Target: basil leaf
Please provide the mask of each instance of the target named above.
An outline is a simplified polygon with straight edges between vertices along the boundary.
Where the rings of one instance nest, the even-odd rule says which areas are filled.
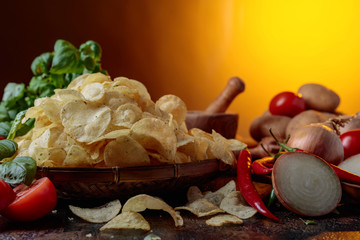
[[[34,75],[36,76],[44,73],[48,73],[51,65],[52,59],[52,53],[46,52],[48,53],[44,53],[34,59],[31,65],[31,69]]]
[[[11,124],[8,122],[0,122],[0,136],[7,137],[11,127]]]
[[[26,134],[33,128],[35,123],[35,119],[33,118],[29,119],[25,122],[26,123],[20,125],[20,126],[16,132],[16,137],[25,135]]]
[[[0,121],[5,122],[3,121],[8,121],[10,120],[10,116],[9,118],[7,107],[6,109],[5,104],[3,104],[3,101],[1,105],[0,103]]]
[[[56,52],[63,48],[68,47],[76,48],[71,44],[71,43],[67,41],[62,39],[58,39],[55,43],[54,47],[54,51]]]
[[[10,129],[9,134],[7,138],[7,139],[12,140],[15,138],[16,134],[17,131],[21,128],[22,124],[22,120],[25,116],[27,110],[25,110],[20,112],[19,112],[16,116],[14,120]],[[1,144],[1,140],[0,142]]]
[[[51,69],[50,68],[50,73],[57,74],[63,74],[68,72],[73,68],[71,67],[76,66],[76,65],[79,59],[79,55],[76,48],[72,47],[63,47],[56,51],[55,51]]]
[[[92,57],[94,60],[99,61],[100,61],[102,53],[102,50],[99,44],[96,42],[92,40],[89,40],[81,45],[79,49],[81,53],[81,55],[88,56]]]
[[[2,163],[0,166],[0,178],[4,180],[6,182],[10,184],[20,184],[24,182],[27,185],[31,185],[32,182],[35,177],[37,167],[36,162],[33,158],[29,157],[18,157],[11,161]]]
[[[91,71],[93,71],[95,69],[96,65],[96,63],[94,59],[90,57],[86,57],[84,60],[84,62],[85,68]]]
[[[25,90],[25,86],[24,83],[15,83],[11,82],[7,84],[4,90],[3,99],[2,99],[5,103],[5,107],[10,108],[16,105],[16,102],[20,100],[24,97]]]
[[[63,89],[65,86],[66,88],[65,84],[64,75],[62,74],[50,74],[49,77],[49,81],[54,88],[59,89]]]
[[[17,144],[17,143],[13,141],[8,139],[3,139],[5,140],[0,140],[0,160],[13,156],[17,150],[18,145]]]

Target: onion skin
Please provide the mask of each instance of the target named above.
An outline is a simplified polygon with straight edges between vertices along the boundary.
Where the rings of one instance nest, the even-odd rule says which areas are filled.
[[[352,119],[348,122],[345,123],[344,126],[340,127],[340,134],[342,134],[351,130],[358,129],[360,129],[360,118],[354,118]]]
[[[342,143],[338,135],[329,127],[324,124],[312,124],[299,128],[293,131],[287,144],[289,146],[294,148],[298,148],[318,156],[330,163],[336,165],[344,160],[344,151]]]

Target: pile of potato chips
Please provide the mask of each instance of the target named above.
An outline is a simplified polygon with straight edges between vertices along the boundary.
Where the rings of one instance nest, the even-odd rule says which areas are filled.
[[[27,111],[24,121],[30,118],[36,119],[34,128],[26,135],[15,139],[19,146],[17,156],[29,156],[34,158],[39,166],[62,167],[125,167],[167,163],[182,163],[217,158],[228,164],[233,164],[235,160],[233,152],[244,149],[246,145],[235,139],[228,140],[214,131],[212,135],[196,128],[188,130],[185,124],[187,109],[185,103],[178,97],[174,95],[166,95],[153,102],[145,86],[137,81],[122,77],[113,79],[100,73],[82,75],[70,83],[67,89],[55,89],[55,96],[37,99],[34,106]]]

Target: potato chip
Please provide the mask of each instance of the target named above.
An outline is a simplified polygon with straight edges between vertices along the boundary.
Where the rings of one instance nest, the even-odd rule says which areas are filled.
[[[194,137],[188,134],[182,130],[178,129],[174,131],[175,132],[177,140],[177,148],[184,146],[190,143],[194,143]]]
[[[238,140],[234,139],[227,139],[220,134],[213,130],[212,132],[212,136],[216,144],[217,143],[225,148],[230,151],[239,151],[244,149],[248,146]]]
[[[205,199],[206,199],[212,203],[217,206],[220,206],[221,201],[228,195],[232,192],[236,191],[236,186],[235,181],[231,180],[225,185],[216,191],[215,192],[211,192],[211,191],[203,193]]]
[[[177,140],[174,132],[172,128],[168,126],[165,122],[155,118],[144,118],[134,123],[131,129],[131,136],[141,144],[145,149],[150,150],[154,150],[166,157],[169,161],[173,162],[175,159],[176,150],[176,146]]]
[[[120,106],[124,104],[129,103],[137,104],[137,102],[133,99],[135,98],[133,94],[131,93],[131,89],[130,89],[126,87],[122,87],[121,89],[115,89],[109,90],[105,92],[105,102],[104,104],[114,111]]]
[[[176,164],[187,163],[191,162],[191,160],[190,156],[186,155],[185,153],[179,152],[177,150],[175,157],[175,162]]]
[[[219,142],[215,142],[212,147],[211,150],[212,154],[218,159],[229,165],[233,165],[236,159],[234,153],[223,145],[223,144]]]
[[[90,157],[88,153],[85,149],[78,145],[71,145],[63,162],[63,166],[68,167],[88,167],[92,165],[92,162]]]
[[[118,86],[125,86],[136,91],[138,95],[139,98],[137,102],[143,109],[143,110],[147,108],[150,105],[154,103],[151,100],[150,94],[148,93],[147,89],[141,82],[123,77],[119,77],[114,79],[114,83]]]
[[[110,142],[106,145],[104,152],[104,159],[106,166],[111,167],[117,166],[122,167],[145,166],[150,164],[150,159],[145,149],[135,140],[129,136],[124,135],[119,137],[115,140]]]
[[[236,216],[240,218],[241,219],[245,219],[249,218],[253,216],[257,213],[257,210],[247,204],[246,202],[239,191],[234,191],[229,194],[221,201],[220,208],[228,213]]]
[[[75,90],[71,89],[55,89],[55,95],[52,97],[55,99],[61,101],[63,105],[71,101],[76,100],[80,100],[85,101],[85,99],[83,95],[79,92]]]
[[[221,214],[219,215],[218,215],[206,220],[206,224],[210,226],[219,227],[230,224],[243,224],[243,220],[233,215],[227,214]]]
[[[102,83],[111,81],[110,77],[108,76],[103,74],[103,73],[98,72],[96,73],[90,74],[85,78],[84,79],[79,85],[81,86],[79,90],[81,92],[83,88],[90,84],[95,83]]]
[[[187,194],[187,198],[188,202],[192,202],[196,200],[204,197],[204,196],[201,191],[197,186],[190,186],[188,189]]]
[[[118,199],[111,201],[101,206],[92,208],[81,208],[76,206],[70,205],[69,204],[69,209],[70,209],[72,213],[86,221],[93,223],[102,223],[107,222],[114,218],[117,214],[118,215],[122,207],[120,202]]]
[[[180,125],[184,122],[187,114],[187,108],[185,102],[177,96],[170,94],[169,95],[165,95],[159,98],[155,103],[161,110],[166,112],[172,114],[176,122]]]
[[[81,90],[81,94],[84,96],[87,101],[97,103],[95,102],[100,102],[104,99],[105,95],[105,91],[103,86],[101,83],[95,82],[94,83],[88,84]]]
[[[195,201],[189,202],[184,206],[175,207],[174,209],[177,210],[185,210],[189,211],[198,217],[201,217],[214,215],[219,213],[223,213],[224,211],[217,206],[208,201],[208,200],[204,198],[201,198],[197,199]]]
[[[173,219],[176,227],[184,225],[183,224],[183,220],[179,213],[175,213],[177,212],[170,206],[167,203],[160,199],[149,195],[143,194],[139,194],[127,200],[123,207],[122,212],[126,212],[130,211],[139,212],[145,211],[147,209],[157,210],[161,210],[165,211],[169,213]]]
[[[141,214],[131,211],[126,211],[128,212],[123,212],[117,216],[100,228],[100,231],[105,231],[124,230],[134,229],[137,230],[150,231],[150,225]]]
[[[78,91],[80,91],[82,85],[84,81],[90,74],[84,74],[72,80],[69,84],[67,88],[68,89],[72,89]]]
[[[111,131],[99,137],[88,143],[88,144],[92,144],[93,143],[98,142],[109,139],[116,139],[117,137],[124,136],[129,136],[130,134],[130,129],[119,129],[117,130]]]
[[[136,121],[140,120],[140,119],[142,115],[142,111],[137,105],[129,103],[127,103],[118,107],[112,114],[112,116],[111,123],[116,126],[130,128]]]
[[[107,106],[98,106],[91,104],[87,104],[85,101],[75,100],[68,103],[62,108],[60,116],[64,127],[64,131],[75,139],[80,142],[90,142],[102,135],[105,131],[110,123],[111,119],[111,115],[110,110]]]
[[[66,152],[61,148],[50,148],[34,147],[30,148],[29,146],[28,156],[32,157],[36,162],[38,167],[39,166],[46,166],[51,167],[56,166],[60,166],[64,160],[66,156]]]
[[[40,107],[43,109],[44,113],[51,122],[56,123],[61,123],[60,114],[60,110],[62,106],[61,103],[61,101],[53,98],[45,98],[45,100],[41,102]]]

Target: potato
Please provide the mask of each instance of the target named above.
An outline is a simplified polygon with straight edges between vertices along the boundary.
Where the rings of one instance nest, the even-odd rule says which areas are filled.
[[[306,105],[308,109],[311,109],[325,112],[329,112],[331,113],[335,111],[338,106],[340,102],[340,97],[333,91],[320,84],[308,83],[310,84],[305,84],[301,86],[298,90],[298,94],[301,94],[302,98],[306,101]]]
[[[259,117],[254,119],[250,126],[250,133],[251,137],[255,139],[256,141],[260,141],[263,137],[271,136],[269,129],[271,129],[275,136],[280,139],[285,139],[286,137],[286,128],[291,119],[290,117],[277,115],[271,115],[266,112],[261,116]]]
[[[307,110],[300,113],[291,119],[288,124],[286,128],[286,136],[291,135],[291,132],[296,129],[303,126],[313,123],[320,123],[325,121],[328,119],[327,115],[315,110]]]

